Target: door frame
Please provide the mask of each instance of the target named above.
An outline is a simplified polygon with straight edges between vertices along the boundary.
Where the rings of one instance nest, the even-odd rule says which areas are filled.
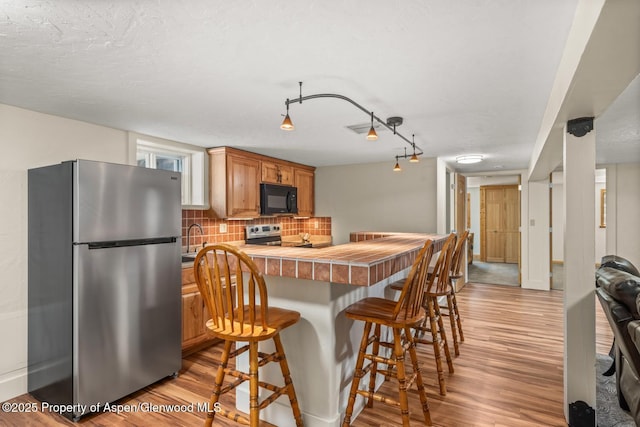
[[[509,188],[518,187],[518,200],[519,212],[517,222],[519,224],[518,241],[518,253],[517,258],[519,283],[522,284],[521,269],[522,269],[521,262],[522,262],[521,257],[522,235],[521,227],[522,205],[520,188],[521,182],[521,176],[518,174],[518,184],[492,185],[480,185],[479,190],[480,218],[480,261],[486,262],[486,205],[485,190],[487,187],[498,188]]]

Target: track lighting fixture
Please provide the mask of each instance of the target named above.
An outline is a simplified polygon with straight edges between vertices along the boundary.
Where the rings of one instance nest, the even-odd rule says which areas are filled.
[[[286,106],[287,110],[286,115],[280,127],[283,130],[290,131],[295,129],[289,115],[289,101],[287,98],[287,102]]]
[[[374,141],[378,139],[378,137],[376,132],[374,128],[374,114],[375,113],[371,112],[371,126],[366,138],[370,141]]]
[[[415,144],[414,140],[415,136],[413,133],[412,137],[413,153],[409,160],[409,162],[415,163],[419,162],[419,160],[416,154],[415,149]]]
[[[344,100],[350,103],[371,117],[371,126],[366,138],[371,141],[377,140],[378,136],[374,126],[374,120],[393,132],[394,135],[400,138],[413,149],[413,153],[410,157],[409,161],[414,163],[419,161],[418,156],[425,154],[415,143],[413,134],[412,141],[410,141],[396,130],[396,126],[401,125],[403,121],[402,117],[389,117],[386,122],[374,115],[373,111],[369,111],[356,102],[345,96],[337,94],[316,94],[302,97],[302,82],[299,82],[300,92],[299,98],[295,99],[291,99],[287,98],[285,102],[286,110],[285,118],[281,125],[281,129],[286,130],[293,130],[294,126],[289,116],[289,105],[296,102],[302,103],[303,100],[319,98],[336,98]],[[400,158],[409,158],[406,153],[406,146],[404,156],[396,156],[396,164],[394,168],[395,172],[401,170],[397,160]]]
[[[398,162],[398,156],[395,156],[396,160],[396,162],[393,169],[394,172],[398,172],[402,170]]]
[[[415,151],[412,155],[408,155],[407,153],[406,146],[404,149],[404,155],[396,155],[395,158],[396,162],[393,169],[395,171],[400,171],[402,170],[398,162],[399,159],[409,159],[409,162],[414,163],[419,162],[419,160]]]

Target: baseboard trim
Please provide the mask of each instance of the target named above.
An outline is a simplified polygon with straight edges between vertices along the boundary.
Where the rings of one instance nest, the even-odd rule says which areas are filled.
[[[0,402],[3,402],[21,395],[27,393],[27,367],[14,371],[10,372],[4,375],[0,376]]]

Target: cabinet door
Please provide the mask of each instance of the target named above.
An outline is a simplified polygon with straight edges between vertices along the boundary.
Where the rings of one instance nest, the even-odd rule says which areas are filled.
[[[195,292],[182,295],[182,338],[183,348],[199,338],[205,333],[205,305],[200,293],[198,292]]]
[[[293,167],[289,165],[284,165],[268,161],[261,161],[261,174],[262,182],[286,185],[293,185],[294,181],[293,176]]]
[[[251,217],[259,215],[260,208],[259,203],[260,160],[245,158],[229,155],[227,158],[227,214],[231,217]]]
[[[294,177],[295,185],[298,189],[298,215],[303,216],[312,216],[314,211],[314,172],[303,169],[294,169]]]
[[[291,166],[285,165],[281,165],[280,167],[279,165],[280,177],[280,184],[285,185],[294,185],[294,178],[293,167]]]
[[[271,183],[279,183],[279,172],[277,163],[262,161],[261,164],[261,172],[262,182]]]

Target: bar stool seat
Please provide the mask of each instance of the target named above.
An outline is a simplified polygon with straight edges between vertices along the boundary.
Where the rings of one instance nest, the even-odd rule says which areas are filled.
[[[428,265],[433,253],[433,243],[429,239],[417,255],[398,301],[388,300],[383,298],[369,297],[350,305],[345,311],[346,318],[365,322],[361,343],[359,350],[344,420],[341,427],[348,427],[351,423],[351,418],[357,395],[367,398],[367,407],[372,407],[374,400],[401,408],[402,426],[409,426],[408,390],[415,381],[421,402],[425,425],[431,425],[431,421],[427,398],[417,358],[414,339],[411,328],[420,324],[425,319],[425,312],[422,306]],[[378,373],[398,380],[399,402],[375,392],[376,377]],[[393,337],[393,342],[382,341],[381,326],[391,329]],[[405,355],[408,351],[411,358],[412,374],[408,376],[405,367]],[[368,390],[359,390],[360,381],[369,372]],[[380,355],[380,347],[392,349],[389,356]],[[379,364],[385,364],[387,369],[378,369]],[[365,359],[369,361],[365,368],[364,364]],[[369,346],[373,348],[368,352]]]
[[[268,307],[267,312],[267,320],[265,329],[259,331],[257,336],[251,325],[244,325],[240,327],[227,322],[223,325],[219,326],[215,325],[211,318],[206,322],[206,326],[211,333],[217,335],[224,335],[226,339],[234,341],[246,341],[250,339],[266,340],[271,338],[281,330],[286,328],[298,322],[300,318],[300,313],[295,311],[276,307]],[[255,322],[262,323],[262,314],[257,312]],[[244,311],[245,318],[249,317],[250,313],[248,307]],[[237,310],[235,316],[239,316]]]
[[[258,427],[260,423],[260,411],[284,395],[288,396],[297,427],[304,426],[283,346],[280,337],[280,331],[297,323],[300,318],[299,312],[269,306],[266,286],[263,275],[259,271],[251,258],[234,246],[222,244],[201,248],[194,261],[194,275],[201,294],[212,317],[206,323],[207,330],[212,335],[224,340],[224,347],[217,373],[209,408],[219,409],[208,413],[204,426],[211,427],[217,414],[243,425]],[[232,391],[245,381],[249,381],[249,417],[242,413],[218,408],[216,404],[221,395]],[[268,383],[259,379],[259,368],[271,362],[279,363],[284,385]],[[249,352],[249,373],[228,368],[228,361],[247,351]],[[259,343],[270,339],[274,342],[275,352],[267,354],[258,350]],[[259,396],[260,387],[272,393],[260,402]],[[226,375],[233,377],[233,381],[223,386]],[[231,280],[235,276],[235,285]],[[237,347],[232,351],[233,344]]]
[[[379,321],[375,323],[384,323],[384,325],[393,328],[403,328],[407,325],[412,326],[416,326],[422,322],[426,314],[424,309],[421,309],[411,317],[407,318],[404,313],[400,313],[397,317],[393,314],[396,306],[396,301],[383,298],[371,297],[359,301],[349,306],[345,312],[349,318],[356,320],[367,321],[370,319]]]

